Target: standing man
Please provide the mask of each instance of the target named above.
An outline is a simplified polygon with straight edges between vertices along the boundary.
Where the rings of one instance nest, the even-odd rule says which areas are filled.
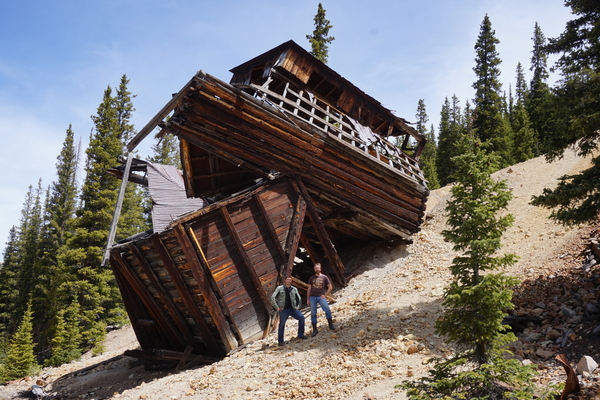
[[[332,321],[332,317],[328,302],[326,298],[331,292],[333,288],[331,281],[328,276],[321,273],[321,263],[317,263],[313,265],[315,274],[309,278],[307,292],[307,305],[310,305],[311,310],[312,338],[318,334],[317,323],[317,304],[321,305],[321,309],[325,312],[329,327],[332,331],[336,329]]]
[[[302,339],[306,339],[304,333],[305,325],[304,316],[299,310],[301,303],[301,298],[296,287],[291,286],[292,280],[292,276],[287,276],[285,279],[284,284],[277,287],[271,297],[272,306],[278,311],[279,315],[278,340],[278,346],[285,346],[284,337],[285,325],[287,320],[290,316],[298,321],[298,338]]]

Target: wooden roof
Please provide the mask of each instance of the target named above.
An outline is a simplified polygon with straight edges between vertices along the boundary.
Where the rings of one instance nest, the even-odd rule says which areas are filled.
[[[288,76],[297,79],[333,106],[345,113],[384,137],[391,136],[409,135],[419,142],[426,140],[414,128],[410,127],[405,119],[396,116],[379,102],[358,88],[325,64],[320,61],[294,42],[290,40],[230,70],[233,74],[230,84],[245,84],[268,79],[273,73],[273,69],[284,71]]]

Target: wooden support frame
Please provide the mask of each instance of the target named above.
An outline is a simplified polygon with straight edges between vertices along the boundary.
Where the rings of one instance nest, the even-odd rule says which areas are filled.
[[[167,292],[162,283],[158,278],[143,256],[135,243],[132,243],[127,246],[131,251],[154,288],[156,289],[158,295],[165,306],[169,314],[188,343],[194,343],[193,335],[183,316]]]
[[[226,350],[228,352],[238,347],[238,342],[228,322],[223,316],[223,311],[214,293],[211,288],[205,271],[210,271],[203,253],[199,258],[190,238],[182,226],[178,224],[173,227],[173,231],[178,240],[181,245],[186,258],[191,267],[192,273],[197,282],[207,306],[211,317],[217,327]],[[190,230],[190,235],[196,240],[196,238]],[[201,253],[199,245],[196,241],[196,245]]]
[[[116,254],[116,252],[111,252],[110,255],[111,263],[116,270],[117,267],[119,272],[129,285],[131,285],[146,307],[148,311],[164,333],[168,336],[172,343],[180,348],[184,348],[188,345],[181,333],[174,329],[170,321],[166,320],[163,314],[160,310],[160,306],[156,302],[152,295],[148,291],[146,286],[140,281],[139,277],[132,272],[125,264],[120,255]]]
[[[151,238],[167,271],[167,272],[181,295],[182,299],[190,314],[196,323],[201,333],[203,341],[210,346],[217,347],[217,343],[210,330],[203,315],[198,311],[196,304],[189,291],[175,263],[172,259],[160,238],[159,234],[153,234]]]
[[[345,268],[327,232],[323,223],[320,218],[318,213],[301,179],[297,177],[293,182],[299,193],[299,195],[305,199],[307,206],[308,215],[320,241],[325,251],[327,257],[336,274],[338,281],[344,286],[346,286]]]
[[[234,243],[246,269],[250,276],[256,291],[263,303],[267,316],[272,309],[270,300],[254,267],[246,252],[229,213],[226,207],[221,207],[220,210],[223,219],[227,226],[230,236]]]
[[[265,207],[264,203],[261,198],[260,193],[256,193],[252,196],[259,210],[267,228],[269,232],[270,237],[276,248],[276,249],[282,260],[282,265],[286,263],[287,256],[280,242],[276,232],[269,218],[268,213]]]
[[[110,250],[113,244],[116,234],[118,223],[120,216],[124,197],[129,178],[131,166],[133,159],[133,152],[130,152],[128,155],[121,183],[113,216],[110,229],[108,234],[106,247],[104,251],[103,259],[101,263],[102,266],[106,266],[106,264],[110,256]]]
[[[322,261],[320,257],[314,247],[310,241],[311,240],[305,236],[307,235],[303,232],[301,236],[301,243],[308,253],[313,263],[321,263]]]
[[[177,362],[176,371],[179,371],[192,368],[201,365],[208,365],[220,361],[220,358],[216,358],[193,354],[193,348],[189,345],[184,352],[180,352],[169,350],[160,349],[155,353],[151,353],[137,349],[125,350],[124,355],[135,358],[152,362],[168,361]]]
[[[301,239],[303,226],[307,208],[307,202],[300,196],[298,196],[298,200],[294,212],[292,225],[287,238],[285,250],[287,257],[287,263],[283,272],[282,270],[282,279],[289,275],[290,275],[293,268],[295,256]]]

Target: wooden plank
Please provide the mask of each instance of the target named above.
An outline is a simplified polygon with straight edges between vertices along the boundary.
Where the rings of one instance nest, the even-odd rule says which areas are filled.
[[[161,307],[157,305],[154,298],[148,291],[146,286],[140,281],[139,277],[130,270],[120,255],[116,251],[112,251],[110,256],[112,265],[120,270],[123,277],[133,289],[140,298],[146,308],[152,317],[157,323],[171,343],[177,349],[181,349],[185,348],[187,344],[185,340],[177,330],[173,329],[172,325],[167,319],[163,313]]]
[[[195,322],[201,334],[203,342],[210,347],[217,348],[218,345],[204,317],[190,293],[188,287],[183,280],[179,271],[175,263],[162,242],[159,234],[155,233],[151,237],[156,249],[158,250],[162,262],[186,307],[190,315]]]
[[[109,257],[110,250],[113,245],[117,229],[118,222],[120,217],[122,206],[123,201],[125,194],[133,158],[133,154],[131,151],[128,155],[123,175],[126,179],[122,179],[116,203],[109,232],[101,266],[106,266],[108,261]]]
[[[301,241],[302,245],[306,250],[310,257],[313,263],[313,264],[318,263],[322,263],[320,257],[310,241],[306,236],[304,232],[303,232],[301,236]]]
[[[253,174],[266,179],[271,179],[269,172],[261,169],[252,164],[249,163],[243,159],[236,156],[219,147],[211,145],[207,143],[203,143],[203,146],[196,146],[208,152],[209,154],[213,154],[237,167],[245,170]]]
[[[305,216],[307,208],[307,202],[300,196],[298,196],[298,200],[294,212],[291,225],[288,234],[285,250],[288,258],[284,271],[281,271],[281,275],[282,280],[291,273],[293,267],[296,254],[300,240]]]
[[[263,303],[264,309],[267,315],[271,309],[270,300],[267,294],[261,284],[258,276],[257,276],[252,264],[251,260],[249,260],[245,251],[244,246],[237,233],[236,228],[226,208],[222,207],[220,209],[222,217],[229,231],[229,233],[243,262],[245,268],[253,282],[256,291]]]
[[[307,209],[309,217],[321,244],[323,247],[331,265],[334,270],[339,281],[344,286],[346,286],[346,279],[343,264],[329,236],[307,191],[302,181],[298,178],[295,182],[299,191],[299,196],[302,196],[305,200],[307,204]]]
[[[208,266],[206,260],[201,252],[201,247],[197,244],[201,257],[199,258],[190,239],[181,225],[174,225],[173,231],[179,242],[191,268],[192,273],[201,291],[203,297],[207,306],[211,317],[220,333],[221,339],[227,351],[228,352],[238,347],[238,342],[223,314],[221,307],[217,298],[212,290],[205,271],[208,271]],[[189,234],[194,238],[193,230]]]
[[[152,268],[148,264],[146,260],[135,243],[130,243],[127,247],[135,257],[145,273],[148,279],[156,291],[159,297],[173,320],[176,324],[188,343],[194,343],[193,334],[180,311],[167,292],[162,283],[157,277]]]
[[[177,95],[173,96],[169,102],[134,136],[127,145],[128,151],[132,152],[135,148],[154,128],[160,124],[162,120],[168,116],[168,114],[181,104],[186,94],[190,87],[195,86],[195,82],[197,81],[197,76],[194,76],[178,93]]]
[[[248,131],[253,127],[239,126],[243,121],[231,122],[245,132],[245,136],[237,134],[231,129],[227,128],[227,138],[224,137],[217,142],[222,147],[228,146],[232,152],[238,152],[240,156],[284,173],[290,175],[296,174],[314,184],[318,184],[323,190],[340,195],[347,201],[353,202],[357,197],[363,201],[357,204],[362,208],[379,215],[409,229],[413,233],[417,231],[420,224],[420,214],[411,213],[406,207],[396,204],[402,199],[382,199],[380,195],[375,194],[356,185],[356,179],[349,174],[345,179],[355,179],[351,181],[340,178],[329,171],[314,167],[312,161],[318,162],[318,158],[314,158],[304,161],[288,153],[282,153],[278,148],[266,145],[267,136],[263,133],[256,137],[250,136]],[[180,133],[196,144],[206,141],[213,141],[217,131],[224,129],[222,119],[233,119],[231,115],[210,115],[203,115],[204,124],[209,123],[211,119],[220,124],[204,134],[200,133],[206,129],[187,122]],[[252,154],[258,149],[262,150],[263,154]],[[219,110],[211,110],[211,114],[218,114]],[[360,180],[361,185],[370,185]],[[234,144],[230,143],[234,140],[239,141]],[[289,150],[297,153],[297,150]]]
[[[239,99],[245,93],[237,93],[222,85],[216,82],[204,84],[201,93],[207,92],[206,100],[210,103],[220,106],[228,107],[229,103],[236,104],[235,112],[230,109],[229,114],[235,114],[240,117],[251,122],[255,119],[269,124],[269,128],[277,129],[279,136],[284,135],[284,141],[292,144],[300,151],[311,151],[302,147],[303,141],[296,142],[299,137],[305,139],[291,127],[284,124],[288,121],[279,115],[272,113],[272,111],[263,106],[253,104],[249,99],[241,105]],[[410,174],[397,170],[394,174],[397,180],[397,174],[405,175],[408,181],[418,184]],[[377,163],[385,170],[394,168],[384,163],[381,163],[376,157],[371,160]],[[310,131],[310,126],[304,126],[300,123],[303,129]],[[294,121],[293,125],[298,126],[300,121]],[[347,144],[343,144],[342,147],[352,147]],[[260,130],[268,130],[263,125]],[[295,132],[292,136],[287,132]],[[363,162],[363,166],[369,164]],[[198,99],[199,102],[205,99]],[[255,115],[262,114],[259,116]]]
[[[183,177],[185,182],[186,193],[188,197],[196,197],[196,194],[194,190],[193,180],[193,176],[191,176],[193,170],[190,149],[190,144],[186,140],[180,139],[180,147],[181,161],[183,173]]]
[[[150,327],[144,326],[140,321],[150,317],[148,311],[139,300],[139,297],[127,282],[120,270],[119,266],[111,261],[111,264],[116,281],[122,296],[123,302],[130,319],[133,328],[137,338],[142,348],[147,349],[154,348],[160,344],[161,339],[159,336],[159,332],[154,326]],[[120,249],[116,249],[115,252],[120,252]]]
[[[187,347],[180,359],[177,365],[175,371],[180,371],[185,365],[191,354],[192,354],[193,348],[192,346],[187,346]]]

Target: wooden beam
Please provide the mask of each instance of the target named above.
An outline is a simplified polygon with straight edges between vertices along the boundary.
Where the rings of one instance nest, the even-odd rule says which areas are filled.
[[[196,78],[200,73],[199,71],[198,75],[191,79],[177,94],[173,96],[161,110],[137,133],[127,145],[128,151],[132,152],[143,139],[157,126],[167,117],[169,113],[182,104],[185,94],[195,86]]]
[[[311,181],[320,180],[327,191],[336,193],[353,202],[360,197],[363,202],[360,206],[400,225],[412,232],[418,231],[419,220],[417,208],[413,210],[399,198],[382,198],[382,193],[375,193],[378,189],[373,188],[369,181],[364,179],[357,180],[352,173],[336,168],[334,172],[328,164],[313,154],[321,151],[311,146],[314,151],[310,152],[307,143],[298,139],[292,140],[290,136],[273,125],[265,122],[260,123],[262,130],[239,118],[249,117],[239,111],[233,115],[215,107],[221,104],[195,104],[196,112],[192,118],[204,121],[204,125],[188,120],[179,133],[194,142],[210,142],[215,146],[225,148],[255,163],[264,165],[288,175],[294,174]],[[301,149],[296,146],[297,141],[304,144]],[[229,125],[236,126],[237,130],[231,129]],[[262,154],[255,153],[260,149]],[[203,107],[205,111],[198,113]],[[284,147],[285,151],[277,150]],[[417,203],[423,203],[416,198]],[[294,129],[289,125],[287,129]],[[265,131],[271,133],[266,136]],[[318,167],[313,166],[317,163]]]
[[[199,259],[190,238],[186,233],[182,225],[178,224],[173,227],[173,231],[191,268],[192,274],[197,282],[208,309],[208,311],[220,334],[223,343],[227,352],[228,352],[238,347],[238,342],[226,319],[225,318],[219,302],[211,288],[205,271],[209,271],[208,264],[202,253]],[[194,239],[193,232],[190,233]]]
[[[281,258],[282,267],[286,260],[286,255],[284,250],[280,243],[279,238],[271,221],[269,217],[268,213],[262,200],[259,191],[252,196],[261,214],[263,220],[266,226],[270,236],[272,242]]]
[[[121,213],[122,205],[125,194],[129,176],[131,166],[133,159],[133,154],[131,151],[128,155],[123,176],[123,177],[127,179],[122,179],[112,220],[109,232],[102,262],[101,263],[102,266],[106,266],[109,258],[109,254],[115,238],[119,219]]]
[[[151,267],[148,263],[135,243],[130,243],[127,247],[136,259],[149,280],[174,321],[184,336],[188,343],[193,343],[193,336],[194,336],[180,311],[167,292],[162,283],[158,278]]]
[[[301,236],[301,243],[302,245],[306,250],[313,263],[321,263],[321,259],[316,250],[304,232],[303,232]]]
[[[152,295],[149,293],[147,288],[136,274],[130,270],[128,266],[122,258],[121,255],[113,251],[110,255],[111,263],[114,268],[118,268],[124,278],[132,287],[141,300],[152,317],[157,323],[162,331],[167,335],[173,346],[177,346],[179,348],[185,348],[187,344],[185,340],[180,334],[165,317],[160,306],[156,302]]]
[[[111,261],[111,266],[118,286],[121,293],[122,300],[137,338],[142,348],[153,348],[157,346],[162,339],[160,338],[160,334],[156,328],[152,329],[147,329],[141,321],[148,313],[139,300],[139,295],[135,294],[132,287],[128,285],[126,279],[120,271],[119,265],[115,264]],[[116,251],[120,250],[112,250]]]
[[[155,247],[157,250],[166,270],[173,282],[191,316],[196,323],[201,333],[204,343],[215,348],[219,347],[202,313],[199,309],[181,275],[177,266],[171,257],[161,239],[159,234],[155,233],[151,237]]]
[[[188,145],[192,144],[206,151],[235,165],[239,168],[243,169],[253,174],[268,179],[272,178],[269,173],[246,161],[230,153],[224,149],[213,145],[208,142],[199,140],[193,135],[188,135],[183,131],[177,133],[177,137],[184,138]],[[174,125],[172,122],[170,125]]]
[[[344,286],[346,286],[346,280],[344,266],[335,248],[315,207],[301,179],[297,178],[295,181],[300,195],[304,198],[307,204],[307,209],[309,217],[321,244],[323,247],[330,263],[335,272],[339,282]]]
[[[192,353],[193,349],[193,347],[192,346],[188,346],[181,357],[178,364],[176,368],[176,371],[179,371],[184,368],[185,364],[186,364],[188,359]]]
[[[269,314],[272,308],[270,300],[256,271],[246,252],[228,211],[225,207],[220,207],[219,209],[229,231],[231,237],[241,258],[246,269],[250,276],[256,291],[263,303],[267,315]]]
[[[295,257],[301,237],[302,233],[303,224],[307,208],[307,202],[300,196],[298,196],[298,200],[294,212],[291,226],[288,232],[288,237],[286,243],[285,251],[287,256],[287,262],[285,271],[282,271],[282,277],[284,278],[292,272]]]
[[[193,180],[193,176],[191,176],[191,171],[193,171],[189,142],[180,137],[180,147],[181,161],[183,172],[183,176],[185,184],[186,193],[188,197],[197,197],[194,189]]]
[[[149,361],[151,362],[164,361],[181,361],[186,353],[162,349],[155,352],[149,352],[137,349],[125,350],[124,355],[131,357]],[[183,365],[182,369],[187,369],[199,365],[209,365],[216,362],[221,361],[221,359],[199,355],[191,354],[187,358],[192,360]]]

